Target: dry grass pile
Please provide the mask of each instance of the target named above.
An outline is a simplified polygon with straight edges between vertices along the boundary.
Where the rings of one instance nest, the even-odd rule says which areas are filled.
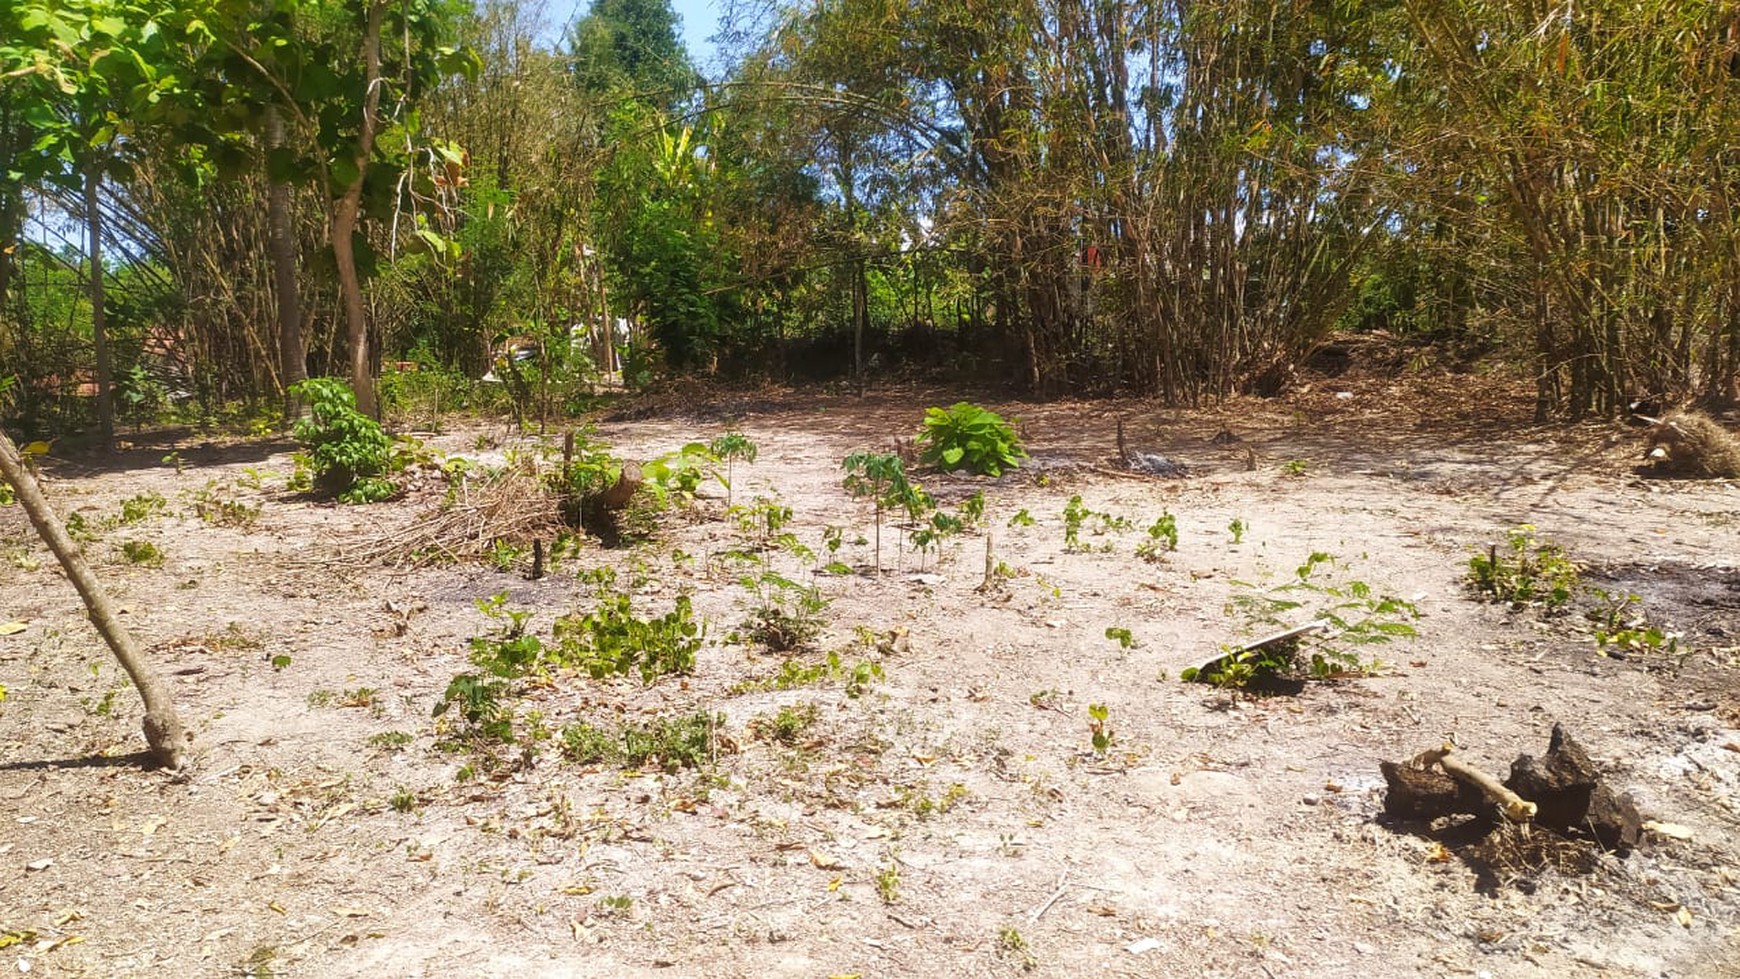
[[[408,567],[477,560],[487,555],[498,540],[525,546],[535,539],[548,541],[568,529],[560,520],[557,498],[533,465],[519,464],[496,470],[455,473],[450,488],[436,508],[418,517],[411,524],[340,549],[345,561]]]
[[[1701,478],[1740,478],[1740,440],[1708,416],[1694,412],[1685,412],[1658,420],[1650,427],[1648,436],[1650,448],[1646,457],[1661,471]]]

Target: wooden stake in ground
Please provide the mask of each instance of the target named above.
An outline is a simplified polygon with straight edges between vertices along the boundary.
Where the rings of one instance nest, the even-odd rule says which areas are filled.
[[[116,617],[106,595],[45,498],[33,474],[28,470],[15,444],[0,431],[0,475],[12,486],[32,525],[60,563],[84,601],[92,621],[137,688],[146,707],[143,729],[152,757],[165,768],[179,770],[186,762],[190,739],[177,714],[163,682]]]

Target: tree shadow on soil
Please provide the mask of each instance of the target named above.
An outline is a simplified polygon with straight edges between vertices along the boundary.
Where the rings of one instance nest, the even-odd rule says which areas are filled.
[[[86,448],[77,448],[50,456],[42,461],[42,469],[57,478],[71,478],[138,471],[148,469],[181,467],[189,469],[261,463],[273,456],[292,451],[298,446],[294,440],[286,436],[218,442],[213,440],[192,441],[197,437],[191,429],[180,428],[152,431],[117,439],[127,446],[109,454]]]
[[[58,770],[132,768],[143,770],[153,770],[160,767],[148,750],[119,755],[92,755],[70,758],[11,761],[0,763],[0,772],[52,771]]]

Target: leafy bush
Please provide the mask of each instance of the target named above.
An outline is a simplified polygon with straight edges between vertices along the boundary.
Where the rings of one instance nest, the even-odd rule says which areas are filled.
[[[295,385],[295,393],[310,405],[310,416],[295,423],[295,436],[303,445],[313,472],[315,488],[346,503],[378,502],[391,496],[397,489],[386,477],[393,442],[378,423],[357,411],[354,393],[342,382],[328,378],[312,378]]]
[[[1005,469],[1016,467],[1027,454],[1012,426],[996,413],[967,402],[959,402],[947,409],[929,407],[916,441],[920,447],[921,461],[950,471],[963,468],[982,475],[999,476]]]
[[[122,554],[129,563],[155,568],[163,565],[165,557],[160,548],[150,541],[130,539],[123,542],[121,546]]]
[[[569,761],[582,764],[608,762],[634,768],[643,768],[650,762],[671,773],[683,768],[701,768],[712,754],[713,731],[725,722],[724,714],[711,715],[704,711],[697,712],[673,718],[660,718],[644,726],[630,724],[613,733],[584,722],[569,723],[561,732],[563,756]]]
[[[1580,570],[1559,545],[1538,540],[1533,525],[1522,525],[1508,533],[1509,553],[1502,552],[1498,545],[1491,546],[1486,554],[1474,554],[1469,561],[1468,583],[1478,593],[1519,608],[1531,604],[1539,603],[1549,610],[1559,609],[1572,599],[1580,585]]]
[[[637,670],[647,685],[665,674],[692,673],[696,654],[701,645],[701,626],[694,620],[689,596],[678,596],[673,610],[660,618],[638,619],[632,611],[628,594],[612,594],[601,599],[595,611],[582,616],[567,616],[556,623],[555,634],[559,644],[558,658],[564,663],[584,669],[596,679]]]
[[[1244,582],[1233,582],[1245,590],[1234,594],[1229,609],[1242,612],[1251,628],[1282,626],[1282,614],[1309,610],[1310,620],[1324,625],[1323,631],[1262,645],[1227,649],[1224,655],[1203,666],[1184,669],[1180,678],[1186,682],[1204,682],[1225,688],[1242,689],[1264,685],[1282,677],[1320,679],[1375,673],[1383,667],[1381,661],[1362,659],[1353,647],[1371,646],[1417,635],[1412,622],[1420,617],[1419,609],[1409,601],[1375,592],[1370,585],[1357,579],[1336,584],[1313,579],[1319,569],[1337,567],[1335,556],[1315,551],[1295,571],[1295,580],[1261,591]]]
[[[1148,539],[1138,545],[1136,552],[1139,557],[1152,562],[1160,560],[1166,552],[1176,551],[1179,537],[1175,515],[1168,511],[1163,513],[1147,530]]]
[[[713,478],[728,486],[727,479],[718,475],[716,467],[721,460],[705,443],[692,442],[675,451],[646,462],[641,467],[646,486],[661,508],[674,500],[684,505],[693,501],[700,485],[707,478]]]
[[[771,571],[764,571],[757,576],[746,576],[741,583],[756,596],[756,602],[748,618],[741,627],[748,636],[761,644],[770,652],[781,652],[805,647],[819,635],[823,624],[822,614],[830,603],[815,585],[804,585]]]

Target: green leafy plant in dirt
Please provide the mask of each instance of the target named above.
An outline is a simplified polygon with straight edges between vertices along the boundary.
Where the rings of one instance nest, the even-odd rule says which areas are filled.
[[[996,943],[999,953],[1016,960],[1024,971],[1032,971],[1039,965],[1038,959],[1033,953],[1030,944],[1012,924],[1006,924],[999,929]]]
[[[967,402],[960,402],[946,409],[929,407],[915,440],[923,463],[947,470],[966,469],[981,475],[998,476],[1006,469],[1015,467],[1028,456],[1013,426],[996,413]]]
[[[646,685],[667,674],[686,674],[693,671],[696,654],[702,643],[702,628],[693,615],[691,599],[686,595],[677,596],[673,610],[655,619],[635,616],[629,595],[617,593],[602,597],[594,610],[583,615],[569,615],[557,620],[554,632],[557,649],[554,657],[562,664],[583,669],[595,679],[638,672]]]
[[[312,474],[314,488],[347,503],[377,502],[389,498],[397,489],[387,477],[392,440],[376,421],[357,411],[354,393],[342,382],[328,378],[311,378],[294,385],[294,394],[309,406],[309,416],[296,422],[294,434],[302,445]]]
[[[1102,704],[1090,704],[1088,708],[1089,717],[1088,724],[1091,748],[1096,755],[1104,756],[1110,748],[1113,738],[1113,733],[1109,725],[1109,708]]]
[[[1132,632],[1129,628],[1115,627],[1108,627],[1103,631],[1106,639],[1116,641],[1121,649],[1129,650],[1137,644]]]
[[[874,881],[878,896],[886,904],[898,903],[901,878],[898,861],[891,856],[888,862],[875,873]]]
[[[1475,554],[1469,560],[1468,583],[1476,593],[1519,609],[1531,605],[1539,605],[1550,611],[1560,609],[1574,598],[1581,584],[1581,569],[1558,545],[1538,539],[1534,525],[1521,525],[1507,533],[1507,546],[1492,544],[1485,554]]]
[[[530,549],[525,545],[498,538],[492,542],[485,554],[486,561],[497,571],[505,573],[511,571]]]
[[[958,517],[963,526],[968,529],[977,528],[981,523],[985,513],[987,502],[983,490],[977,490],[964,500],[958,509]]]
[[[390,730],[375,733],[366,739],[368,746],[377,750],[385,752],[393,752],[402,749],[410,744],[413,739],[411,734],[403,731]]]
[[[433,716],[441,717],[454,708],[463,726],[462,733],[474,739],[503,743],[512,742],[514,709],[509,699],[513,681],[528,674],[538,666],[544,650],[542,639],[525,629],[532,612],[507,608],[505,593],[477,601],[477,607],[494,623],[487,634],[470,638],[471,662],[481,670],[462,673],[454,677],[433,709]]]
[[[948,539],[964,532],[968,524],[962,516],[935,509],[927,515],[919,514],[918,519],[909,536],[914,548],[920,552],[920,569],[923,570],[925,557],[933,553],[939,555],[942,544]]]
[[[1597,604],[1586,615],[1593,624],[1593,638],[1601,655],[1622,659],[1636,653],[1676,656],[1681,654],[1681,635],[1649,621],[1642,609],[1640,596],[1629,593],[1614,594],[1598,588],[1590,590]]]
[[[731,506],[735,463],[740,460],[746,463],[754,463],[758,452],[756,443],[741,432],[732,431],[718,437],[709,444],[709,448],[714,457],[725,462],[727,469],[724,481],[727,497],[727,508]]]
[[[97,534],[97,529],[93,521],[87,520],[81,513],[74,511],[67,515],[64,522],[65,529],[69,537],[76,541],[89,542],[96,540]]]
[[[843,679],[845,683],[844,692],[855,700],[886,676],[882,665],[874,660],[865,659],[849,663],[836,651],[830,651],[822,662],[807,664],[795,659],[784,660],[774,674],[765,677],[740,681],[732,686],[728,692],[734,695],[757,691],[798,689],[833,679]]]
[[[593,430],[588,427],[572,434],[573,450],[561,465],[544,477],[549,488],[565,500],[573,500],[576,507],[582,497],[602,491],[615,483],[621,472],[622,462],[611,454],[607,445],[593,437]],[[577,525],[577,519],[568,522]]]
[[[816,721],[819,715],[819,709],[815,703],[806,701],[800,703],[782,706],[774,715],[759,715],[749,720],[748,729],[753,737],[788,745],[795,744]]]
[[[1331,581],[1319,574],[1339,567],[1339,562],[1327,552],[1313,552],[1286,583],[1263,590],[1243,581],[1232,582],[1238,590],[1229,602],[1228,613],[1243,615],[1250,630],[1284,627],[1284,617],[1305,613],[1305,621],[1322,624],[1322,630],[1255,647],[1224,647],[1225,654],[1206,666],[1186,668],[1180,676],[1184,682],[1205,682],[1225,688],[1241,689],[1263,686],[1282,678],[1322,679],[1371,674],[1384,668],[1380,660],[1362,658],[1359,650],[1418,634],[1413,622],[1421,615],[1414,603],[1378,592],[1361,580]]]
[[[167,504],[163,496],[155,492],[147,492],[130,497],[122,502],[119,520],[120,525],[131,525],[139,523],[161,514],[165,511]]]
[[[577,764],[605,763],[632,768],[656,767],[672,772],[685,768],[701,768],[714,756],[715,731],[726,722],[724,715],[699,711],[675,717],[656,719],[644,725],[629,724],[610,731],[581,721],[566,725],[560,732],[560,749],[564,759]]]
[[[709,478],[715,479],[728,487],[728,481],[716,471],[720,460],[706,444],[692,441],[679,449],[642,464],[641,469],[646,488],[660,507],[693,502],[701,483]]]
[[[855,497],[872,500],[875,516],[875,567],[879,574],[882,568],[880,555],[881,533],[884,513],[889,510],[912,511],[928,499],[921,488],[909,480],[903,463],[897,455],[890,453],[854,453],[845,459],[843,465],[846,474],[843,484],[848,493]]]
[[[128,563],[153,568],[162,567],[166,557],[158,546],[147,540],[128,539],[121,544],[121,552]]]
[[[196,515],[205,523],[211,526],[235,528],[245,530],[251,528],[257,521],[263,509],[259,504],[245,503],[227,494],[228,488],[214,479],[192,494],[191,501]]]
[[[1179,537],[1176,518],[1171,512],[1164,512],[1155,522],[1147,528],[1147,537],[1137,547],[1136,552],[1139,557],[1151,562],[1160,560],[1165,553],[1176,551]]]
[[[1232,542],[1235,546],[1241,544],[1244,536],[1247,532],[1249,528],[1245,521],[1241,518],[1235,517],[1229,524],[1227,529],[1232,538]]]
[[[1128,531],[1132,525],[1128,518],[1090,509],[1084,504],[1081,496],[1077,494],[1071,497],[1063,510],[1065,550],[1069,552],[1079,552],[1091,550],[1092,546],[1082,542],[1080,533],[1089,520],[1094,521],[1090,531],[1097,536],[1112,531]],[[1105,549],[1111,550],[1109,543]]]
[[[733,519],[742,533],[764,547],[778,546],[790,537],[784,529],[793,520],[792,508],[774,497],[756,496],[749,504],[728,507],[727,512]]]
[[[815,584],[804,585],[772,571],[764,570],[758,574],[744,577],[741,583],[755,598],[749,617],[740,627],[745,634],[771,652],[778,653],[805,647],[819,635],[829,601]]]
[[[1006,525],[1011,529],[1023,527],[1032,527],[1036,522],[1027,508],[1022,508],[1009,518]]]

